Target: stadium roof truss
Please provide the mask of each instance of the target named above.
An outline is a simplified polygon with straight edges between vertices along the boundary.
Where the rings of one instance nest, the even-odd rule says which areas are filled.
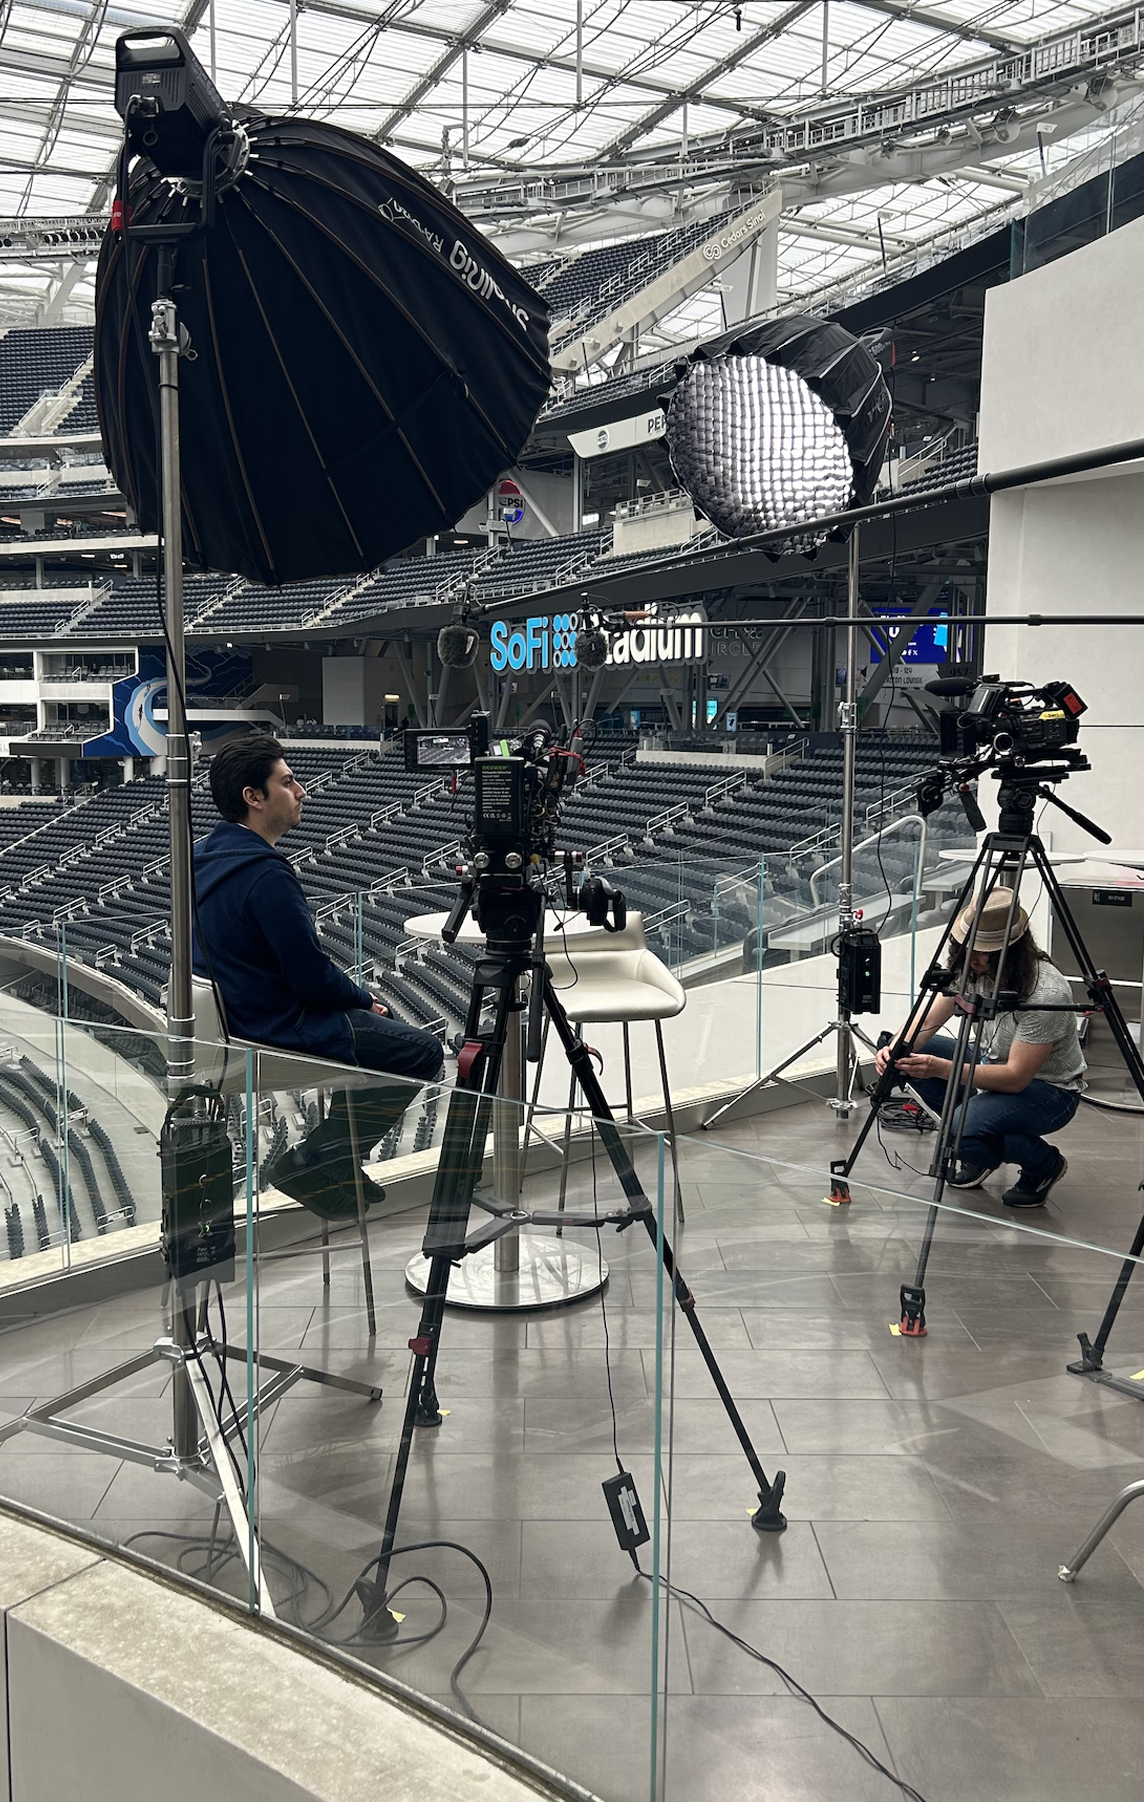
[[[949,232],[1010,212],[1031,187],[1090,150],[1144,94],[1144,27],[1136,9],[1103,10],[1097,0],[638,0],[189,0],[0,0],[0,322],[50,322],[91,306],[91,264],[107,203],[120,124],[112,106],[114,40],[124,28],[181,22],[224,95],[278,113],[315,114],[378,137],[439,182],[508,254],[527,259],[694,222],[781,187],[779,291],[784,302],[803,301]],[[693,337],[703,327],[702,308],[690,300],[661,339]]]

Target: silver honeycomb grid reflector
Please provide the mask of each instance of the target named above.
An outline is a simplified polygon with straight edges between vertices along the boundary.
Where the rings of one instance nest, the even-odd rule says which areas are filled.
[[[883,462],[890,423],[889,397],[879,364],[860,342],[838,325],[798,315],[707,347],[679,369],[680,380],[666,404],[666,438],[675,476],[705,516],[726,536],[734,538],[775,531],[870,500]],[[825,539],[824,533],[795,534],[774,549],[812,554]]]
[[[845,508],[854,478],[846,441],[830,410],[796,372],[755,357],[729,357],[723,361],[695,364],[673,398],[667,424],[668,447],[677,477],[707,518],[732,538],[774,529]],[[788,540],[791,549],[810,550],[818,539]]]

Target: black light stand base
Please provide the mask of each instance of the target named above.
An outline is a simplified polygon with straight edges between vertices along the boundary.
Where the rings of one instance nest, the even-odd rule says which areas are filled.
[[[1136,1399],[1144,1399],[1144,1382],[1130,1377],[1121,1377],[1104,1369],[1102,1352],[1092,1345],[1086,1334],[1077,1335],[1081,1350],[1081,1358],[1066,1365],[1067,1373],[1077,1375]]]
[[[759,1491],[760,1508],[751,1516],[751,1525],[760,1532],[782,1532],[789,1523],[779,1508],[785,1488],[786,1472],[778,1469],[772,1484],[768,1489]]]
[[[1085,1333],[1079,1333],[1078,1340],[1081,1350],[1081,1358],[1065,1367],[1070,1374],[1092,1375],[1102,1370],[1102,1353],[1096,1350]]]
[[[362,1621],[354,1637],[372,1644],[391,1644],[398,1636],[400,1625],[386,1606],[386,1596],[384,1590],[375,1582],[363,1578],[354,1583],[354,1592],[362,1608]]]

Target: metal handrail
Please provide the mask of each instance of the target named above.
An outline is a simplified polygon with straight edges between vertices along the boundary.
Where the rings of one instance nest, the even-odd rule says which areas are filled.
[[[628,847],[630,839],[628,834],[619,834],[587,850],[583,853],[585,864],[611,855],[618,850]]]
[[[715,801],[748,785],[750,780],[749,771],[739,770],[728,776],[720,779],[704,791],[704,807],[711,807]]]
[[[421,862],[421,876],[427,876],[432,865],[442,862],[451,854],[461,852],[464,848],[464,840],[456,839],[427,853]]]
[[[646,933],[686,915],[691,907],[690,900],[681,900],[675,903],[669,904],[652,915],[643,917],[643,926]]]
[[[867,824],[902,804],[905,800],[913,798],[916,792],[917,782],[908,782],[889,795],[870,805],[865,809],[864,818]]]
[[[887,824],[852,847],[852,854],[878,841],[885,835],[910,822],[916,822],[921,826],[920,844],[915,883],[915,900],[917,895],[924,863],[927,840],[927,823],[925,817],[918,813],[911,813]],[[810,886],[812,903],[815,908],[824,905],[819,896],[817,886],[819,880],[826,872],[842,862],[841,854],[812,872],[810,879]]]
[[[647,822],[645,828],[645,836],[650,838],[653,831],[662,830],[665,826],[669,825],[690,815],[691,807],[690,803],[680,803],[653,816]]]
[[[130,942],[130,948],[133,953],[144,943],[152,942],[156,937],[163,937],[170,938],[170,922],[159,920],[148,927],[144,927],[132,935]]]
[[[810,853],[821,848],[840,834],[841,828],[840,822],[836,821],[821,828],[804,840],[790,846],[784,854],[787,858]]]

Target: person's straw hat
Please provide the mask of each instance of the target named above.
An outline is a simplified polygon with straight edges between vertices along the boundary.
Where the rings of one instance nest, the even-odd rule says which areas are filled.
[[[972,949],[985,953],[1000,951],[1005,943],[1005,930],[1014,897],[1011,890],[999,887],[992,890],[983,905],[978,929]],[[978,911],[979,902],[975,899],[961,910],[952,928],[952,937],[957,944],[964,944],[969,937],[974,919]],[[1009,940],[1010,945],[1020,939],[1028,929],[1028,913],[1019,904],[1015,909]]]

